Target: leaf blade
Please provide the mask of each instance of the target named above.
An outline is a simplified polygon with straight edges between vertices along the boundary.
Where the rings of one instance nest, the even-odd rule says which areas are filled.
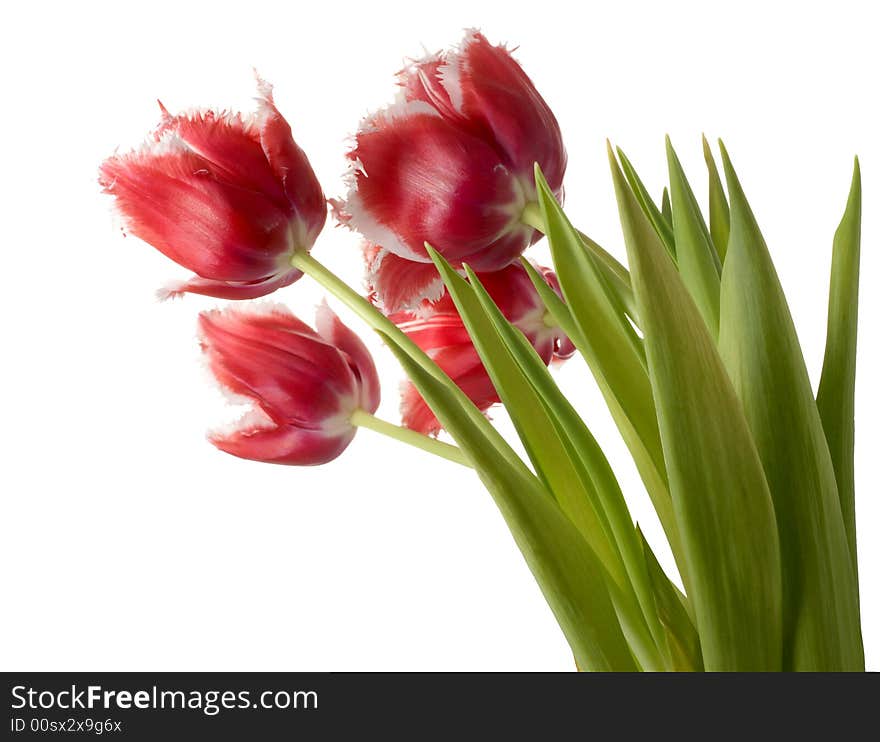
[[[673,223],[678,269],[706,324],[714,336],[718,335],[720,294],[720,264],[697,202],[669,137],[666,136],[666,146],[672,205]]]
[[[545,413],[541,400],[505,346],[470,285],[429,245],[425,247],[434,262],[464,323],[469,335],[498,394],[510,414],[517,431],[537,472],[564,512],[579,529],[610,574],[621,586],[626,580],[618,552],[608,536],[608,526],[602,510],[595,507],[588,493],[589,482],[583,480],[582,472],[573,466],[559,431]]]
[[[781,668],[781,584],[778,540],[772,503],[762,469],[742,411],[711,336],[669,256],[622,175],[609,144],[609,154],[633,282],[643,324],[646,349],[675,513],[691,573],[689,596],[695,610],[706,670],[772,670]]]
[[[651,387],[644,365],[644,348],[628,321],[609,298],[605,286],[588,253],[582,249],[580,237],[556,201],[540,171],[536,166],[536,188],[554,264],[565,300],[564,304],[530,266],[525,266],[548,309],[559,321],[588,364],[636,464],[671,547],[685,586],[689,585],[688,566],[685,559],[668,489],[667,476]]]
[[[852,181],[845,211],[834,237],[830,283],[826,346],[817,399],[817,403],[835,471],[842,514],[854,570],[858,579],[855,518],[854,445],[855,383],[857,338],[861,217],[861,179],[858,158],[855,158]]]
[[[601,513],[609,540],[614,544],[626,576],[620,585],[636,600],[635,612],[624,604],[619,614],[631,647],[637,640],[639,650],[637,655],[645,669],[663,669],[663,660],[658,656],[657,643],[664,636],[651,595],[651,584],[634,524],[616,478],[604,454],[586,425],[556,384],[549,370],[525,336],[504,317],[473,271],[468,268],[468,275],[475,294],[493,323],[501,339],[543,403],[546,413],[553,421],[565,443],[568,454],[584,473],[585,487],[596,511]]]
[[[618,146],[617,153],[623,171],[635,197],[649,221],[653,226],[669,254],[675,261],[677,252],[672,225],[662,211],[656,206],[644,184],[630,161],[622,150]]]
[[[823,671],[863,669],[864,663],[859,623],[857,590],[838,496],[834,468],[796,332],[772,259],[723,143],[721,151],[731,202],[731,229],[722,282],[720,351],[744,408],[770,488],[779,525],[783,575],[784,662],[786,669]]]
[[[704,158],[707,167],[709,178],[709,202],[710,232],[713,245],[717,252],[719,260],[723,265],[727,249],[730,229],[730,213],[729,206],[718,170],[708,142],[704,134],[702,138]]]
[[[595,671],[632,671],[637,669],[622,631],[609,595],[601,564],[586,542],[535,478],[524,477],[507,465],[503,458],[492,456],[484,435],[472,422],[452,393],[423,369],[385,336],[406,373],[461,448],[468,453],[478,474],[495,501],[526,561],[571,646],[578,667]]]

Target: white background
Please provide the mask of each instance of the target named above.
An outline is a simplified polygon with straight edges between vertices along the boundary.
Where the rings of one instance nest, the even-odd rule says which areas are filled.
[[[465,26],[480,26],[493,42],[509,42],[561,121],[570,155],[566,205],[573,221],[620,256],[622,246],[605,154],[605,136],[622,145],[657,195],[665,175],[663,134],[669,132],[694,183],[705,186],[699,136],[724,137],[779,268],[815,384],[823,351],[831,238],[845,203],[854,152],[860,154],[865,184],[856,466],[864,632],[869,667],[880,669],[880,495],[877,483],[879,340],[880,155],[877,75],[880,68],[873,3],[570,3],[458,2],[192,3],[178,2],[12,4],[3,11],[2,221],[3,425],[0,651],[3,669],[200,670],[469,669],[569,670],[574,666],[565,642],[493,504],[470,472],[362,431],[344,456],[323,468],[295,469],[245,462],[219,453],[203,440],[205,430],[233,416],[203,371],[193,333],[196,312],[221,302],[193,297],[158,305],[153,290],[187,273],[132,237],[124,240],[96,183],[96,166],[116,148],[134,146],[158,120],[157,96],[173,111],[195,104],[252,108],[252,65],[276,85],[276,99],[330,196],[341,194],[346,138],[367,111],[389,101],[403,59],[456,42]],[[668,565],[669,559],[640,483],[584,364],[575,359],[558,376],[604,445],[641,523]],[[357,285],[360,270],[356,236],[328,226],[314,254]],[[370,337],[385,383],[382,414],[396,420],[399,371],[387,352]],[[321,293],[305,279],[276,296],[309,319]]]

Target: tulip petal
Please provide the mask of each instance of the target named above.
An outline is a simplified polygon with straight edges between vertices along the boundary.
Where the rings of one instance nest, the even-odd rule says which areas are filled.
[[[358,135],[356,147],[349,156],[356,168],[353,172],[353,186],[341,210],[348,224],[371,241],[404,258],[427,262],[424,242],[429,241],[452,262],[467,259],[477,270],[497,270],[511,263],[531,241],[534,231],[518,221],[525,202],[521,187],[490,146],[446,122],[426,104],[416,101],[393,107],[374,116]]]
[[[293,425],[283,425],[273,428],[265,428],[234,430],[226,434],[210,434],[209,439],[218,449],[238,457],[269,463],[305,466],[325,464],[339,456],[349,444],[354,436],[355,427],[343,435],[329,436],[322,432],[299,428]]]
[[[267,295],[280,288],[290,285],[301,277],[302,273],[294,268],[286,272],[276,275],[264,280],[247,283],[239,283],[218,281],[192,276],[188,281],[171,283],[156,292],[160,301],[181,296],[185,293],[192,293],[230,300],[246,300],[259,298]]]
[[[560,129],[556,118],[521,67],[504,46],[494,46],[479,32],[469,31],[456,54],[451,55],[447,66],[442,72],[444,85],[453,101],[460,99],[459,109],[470,122],[481,126],[486,136],[491,137],[506,157],[505,161],[513,170],[530,178],[535,162],[539,163],[551,189],[558,195],[562,186],[567,159]]]
[[[191,151],[209,163],[212,174],[219,179],[262,194],[271,199],[279,209],[286,210],[290,207],[281,183],[268,163],[260,141],[260,134],[253,120],[247,120],[238,114],[207,110],[185,113],[174,116],[167,115],[157,134],[159,138],[175,135]]]
[[[206,161],[181,146],[170,145],[164,153],[147,156],[137,153],[110,158],[101,167],[101,181],[106,191],[116,197],[116,204],[131,232],[158,249],[174,261],[207,279],[246,282],[262,280],[277,273],[279,244],[284,247],[288,216],[262,195],[219,181],[209,174]]]
[[[358,395],[357,381],[344,356],[335,348],[325,342],[305,324],[281,308],[270,306],[261,314],[238,312],[233,310],[205,312],[200,315],[199,327],[202,343],[212,371],[220,383],[235,393],[257,400],[265,412],[279,424],[294,422],[302,428],[324,428],[326,420],[340,415],[343,404],[352,403]]]
[[[349,356],[360,387],[360,405],[362,409],[372,414],[378,407],[380,400],[380,383],[377,370],[369,351],[359,337],[341,321],[324,301],[316,311],[316,328],[319,335],[328,343]]]
[[[380,247],[368,261],[366,282],[378,307],[387,314],[405,311],[416,313],[427,304],[437,302],[444,294],[443,283],[433,263],[415,262],[399,256]]]
[[[290,126],[275,106],[271,85],[258,78],[260,96],[257,117],[259,124],[259,138],[266,160],[283,188],[289,202],[296,214],[299,234],[295,235],[298,248],[310,248],[326,221],[327,209],[326,200],[316,176],[305,154],[293,139]]]
[[[430,355],[437,364],[456,384],[474,404],[477,408],[484,412],[500,400],[476,350],[469,339],[465,343],[435,349]],[[441,429],[436,417],[411,383],[407,381],[401,387],[401,412],[403,424],[407,427],[425,434],[435,434]]]

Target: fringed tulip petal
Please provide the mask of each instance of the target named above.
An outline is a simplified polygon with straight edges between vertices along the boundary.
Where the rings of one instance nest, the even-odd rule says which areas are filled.
[[[348,356],[348,360],[360,386],[360,405],[362,409],[372,414],[378,407],[380,400],[380,384],[377,371],[369,351],[359,337],[339,319],[326,303],[321,303],[316,314],[316,328],[319,335],[329,344]]]
[[[403,311],[416,312],[426,303],[430,304],[440,299],[444,292],[443,283],[436,268],[433,263],[416,262],[402,258],[382,248],[365,252],[366,264],[366,284],[375,304],[387,314]]]
[[[115,203],[129,231],[197,275],[194,279],[161,293],[166,296],[189,291],[223,298],[242,299],[258,297],[296,280],[302,275],[289,265],[293,251],[310,249],[326,218],[326,201],[309,163],[292,138],[288,124],[275,108],[269,87],[262,83],[259,112],[249,117],[224,112],[204,111],[171,116],[163,107],[163,121],[141,149],[108,158],[101,166],[99,179],[105,191],[115,197]]]
[[[539,163],[551,189],[559,196],[567,162],[567,158],[558,121],[529,78],[504,46],[492,46],[481,33],[473,31],[467,35],[458,52],[449,59],[448,68],[443,77],[445,85],[456,85],[460,112],[466,119],[479,127],[494,139],[510,167],[521,175],[530,177],[535,163]]]

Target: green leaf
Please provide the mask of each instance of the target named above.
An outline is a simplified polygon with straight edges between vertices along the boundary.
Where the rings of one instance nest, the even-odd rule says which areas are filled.
[[[582,232],[578,231],[583,244],[595,259],[594,264],[602,274],[611,293],[623,311],[638,325],[638,317],[637,308],[631,286],[629,273],[627,269],[600,245]]]
[[[626,318],[618,311],[590,254],[583,249],[581,238],[557,203],[538,168],[536,168],[536,185],[554,265],[565,300],[564,304],[530,266],[524,263],[545,305],[578,349],[588,364],[636,464],[670,544],[683,580],[688,585],[687,569],[669,494],[665,466],[651,387],[646,371],[643,345]]]
[[[664,186],[662,194],[661,205],[661,212],[664,218],[669,224],[673,223],[672,207],[668,188]]]
[[[600,513],[608,535],[625,570],[626,579],[619,581],[624,591],[630,593],[637,603],[634,616],[624,608],[618,613],[626,635],[645,669],[664,669],[655,645],[664,636],[652,597],[650,580],[642,557],[640,544],[625,500],[612,470],[600,447],[583,421],[557,386],[546,365],[526,337],[504,317],[473,271],[468,268],[467,272],[473,291],[505,347],[542,402],[545,413],[561,436],[569,456],[596,511]],[[508,408],[515,415],[515,409]]]
[[[595,506],[590,494],[592,484],[587,474],[575,466],[562,435],[547,414],[541,399],[502,341],[471,286],[427,243],[426,249],[436,265],[495,388],[508,411],[524,446],[539,476],[565,513],[583,534],[606,569],[620,585],[625,585],[626,577],[603,510]]]
[[[430,375],[385,336],[404,369],[442,424],[471,459],[478,474],[495,501],[527,563],[571,646],[578,668],[596,671],[632,671],[637,669],[620,626],[606,583],[607,578],[599,560],[575,527],[561,511],[551,496],[534,477],[523,476],[492,452],[484,434],[476,427],[450,390]]]
[[[672,202],[674,237],[676,245],[678,268],[683,280],[713,336],[717,337],[719,321],[720,283],[720,264],[698,204],[669,138],[665,137]]]
[[[838,496],[834,467],[792,319],[767,247],[723,144],[721,150],[731,204],[731,231],[722,279],[720,350],[744,408],[760,456],[774,502],[782,553],[785,669],[811,671],[856,670],[864,667],[860,630],[857,587]]]
[[[720,262],[723,263],[726,254],[730,228],[730,219],[729,206],[711,149],[705,136],[702,136],[703,152],[709,175],[709,200],[710,234]]]
[[[671,257],[675,260],[677,252],[672,224],[652,200],[647,189],[623,151],[618,147],[617,152],[624,173],[638,203],[656,231]]]
[[[858,574],[855,521],[854,492],[854,402],[857,340],[861,215],[861,182],[859,164],[856,157],[850,191],[845,212],[834,237],[832,259],[826,347],[817,402],[835,471],[839,498],[854,571]]]
[[[764,474],[742,410],[710,334],[673,263],[624,178],[609,147],[609,154],[634,288],[643,325],[646,351],[669,479],[670,492],[690,572],[689,597],[694,607],[706,671],[781,669],[781,577],[779,547],[773,508]]]
[[[665,631],[666,650],[671,660],[671,668],[676,671],[703,671],[703,664],[699,635],[685,606],[685,598],[669,580],[639,528],[638,535],[641,541],[644,559],[650,579],[658,614]]]

